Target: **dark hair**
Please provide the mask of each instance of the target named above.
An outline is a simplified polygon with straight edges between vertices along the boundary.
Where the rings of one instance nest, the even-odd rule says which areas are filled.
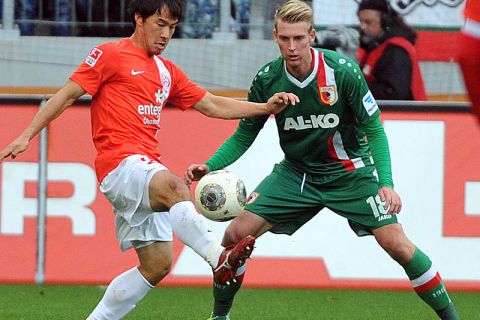
[[[417,38],[417,33],[415,29],[411,26],[406,23],[402,16],[398,15],[392,17],[392,23],[391,27],[396,26],[401,29],[408,33],[410,33],[413,38],[413,40],[416,40]]]
[[[357,12],[367,9],[379,11],[381,15],[381,26],[383,30],[387,30],[395,26],[400,28],[411,34],[415,40],[417,36],[415,29],[408,25],[400,14],[393,9],[390,4],[388,0],[362,0],[359,4]]]
[[[133,25],[136,26],[135,18],[135,14],[138,13],[141,15],[143,20],[158,12],[165,7],[169,12],[171,17],[176,18],[180,21],[183,17],[183,13],[182,0],[131,0],[128,10],[128,13],[131,17]]]
[[[391,9],[388,2],[385,0],[363,0],[359,3],[358,10],[358,11],[367,9],[379,11],[385,13],[389,12]]]

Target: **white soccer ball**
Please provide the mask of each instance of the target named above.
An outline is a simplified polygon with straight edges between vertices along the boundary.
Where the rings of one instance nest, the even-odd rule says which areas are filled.
[[[215,221],[229,221],[243,212],[246,201],[246,190],[243,181],[234,173],[223,170],[219,170],[208,173],[199,180],[195,190],[195,200],[197,208],[206,218]]]

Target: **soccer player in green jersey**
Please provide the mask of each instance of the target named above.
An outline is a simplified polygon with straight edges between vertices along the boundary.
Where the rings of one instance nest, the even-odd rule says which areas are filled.
[[[401,199],[394,189],[387,138],[379,118],[380,111],[357,64],[347,57],[332,51],[320,49],[316,50],[311,47],[315,37],[312,9],[302,1],[291,0],[280,6],[276,13],[273,35],[282,55],[262,67],[254,79],[249,92],[249,101],[263,102],[275,92],[282,91],[295,93],[301,102],[275,115],[280,144],[285,157],[255,189],[249,198],[244,212],[233,220],[226,230],[223,240],[224,247],[230,245],[247,235],[258,237],[268,231],[291,235],[324,208],[328,208],[347,219],[352,229],[358,236],[373,235],[380,246],[403,267],[417,294],[443,319],[458,319],[458,315],[439,274],[428,257],[407,238],[396,217],[402,207]],[[236,131],[205,164],[192,164],[185,173],[185,181],[188,185],[210,171],[221,169],[237,160],[252,144],[269,116],[259,116],[241,120]],[[228,319],[234,296],[241,285],[245,268],[239,268],[234,282],[228,285],[214,284],[214,308],[210,319]]]

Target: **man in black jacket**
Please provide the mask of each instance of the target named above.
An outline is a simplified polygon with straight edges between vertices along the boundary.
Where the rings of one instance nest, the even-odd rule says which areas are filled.
[[[428,100],[425,90],[414,45],[417,36],[415,31],[405,23],[402,17],[392,9],[386,0],[361,0],[357,13],[360,23],[360,39],[359,62],[361,68],[373,95],[376,99],[393,100]]]

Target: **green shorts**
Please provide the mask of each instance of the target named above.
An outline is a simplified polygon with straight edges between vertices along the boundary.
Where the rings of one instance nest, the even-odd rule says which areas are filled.
[[[322,175],[303,172],[283,161],[275,166],[271,174],[266,177],[249,196],[245,209],[264,218],[275,225],[270,232],[291,235],[312,218],[325,207],[346,218],[354,232],[359,236],[372,235],[371,230],[388,224],[397,223],[396,215],[388,214],[385,210],[378,194],[378,182],[373,165],[334,175]]]

